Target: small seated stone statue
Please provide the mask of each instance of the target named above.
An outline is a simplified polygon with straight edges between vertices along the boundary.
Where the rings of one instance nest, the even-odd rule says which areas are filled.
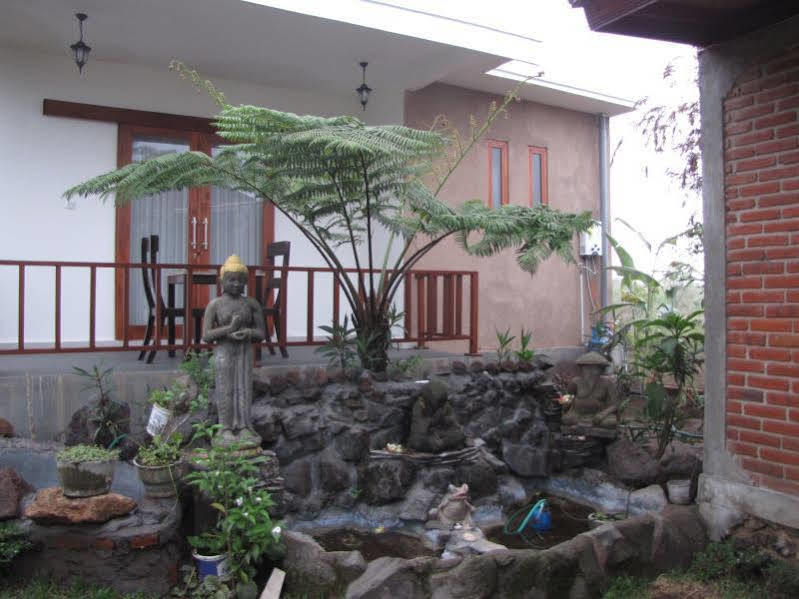
[[[448,390],[445,382],[438,380],[433,380],[423,387],[421,396],[415,402],[412,409],[410,431],[406,446],[415,451],[429,453],[440,453],[445,451],[461,449],[465,446],[465,436],[448,401]]]
[[[236,447],[242,449],[260,447],[261,439],[253,429],[251,423],[253,344],[265,338],[265,327],[262,307],[257,300],[242,295],[247,281],[247,268],[236,255],[231,255],[220,269],[220,276],[223,294],[210,302],[205,311],[203,322],[203,341],[217,344],[214,350],[215,376],[215,395],[221,429],[214,438],[214,445],[222,447]]]
[[[461,524],[463,528],[470,529],[474,528],[474,524],[472,520],[471,514],[474,508],[468,501],[468,497],[469,489],[468,484],[464,483],[458,487],[449,483],[447,492],[442,499],[437,508],[432,508],[428,514],[428,519],[439,523],[444,529],[450,529],[457,524]]]
[[[576,425],[609,429],[615,429],[617,425],[617,418],[616,414],[618,409],[615,385],[609,380],[603,378],[602,374],[610,362],[597,352],[588,352],[576,360],[581,372],[580,376],[575,377],[569,386],[569,392],[574,394],[574,399],[562,419],[562,424],[568,426]]]

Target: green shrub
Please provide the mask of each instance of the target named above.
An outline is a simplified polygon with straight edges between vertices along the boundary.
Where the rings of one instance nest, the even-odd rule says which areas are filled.
[[[10,523],[0,523],[0,569],[4,569],[21,553],[32,547],[32,543],[28,539],[27,533],[14,524]]]
[[[82,445],[68,447],[57,454],[59,460],[66,462],[93,462],[111,460],[116,460],[119,456],[119,450],[110,450],[94,445]]]
[[[163,466],[172,464],[181,460],[181,449],[182,435],[175,434],[165,440],[158,435],[153,438],[151,444],[146,446],[142,445],[139,449],[137,454],[136,461],[143,466]]]
[[[649,595],[649,581],[644,578],[625,575],[613,578],[610,586],[603,596],[603,599],[646,599]]]
[[[799,566],[793,563],[781,560],[776,560],[765,570],[766,578],[766,590],[770,593],[770,597],[781,597],[793,599],[799,596]]]

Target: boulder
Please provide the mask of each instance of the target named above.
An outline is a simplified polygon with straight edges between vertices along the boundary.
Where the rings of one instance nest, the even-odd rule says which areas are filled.
[[[495,561],[489,557],[483,558],[478,557],[462,561],[459,565],[446,572],[436,574],[431,577],[432,599],[489,599],[496,596],[494,591],[497,583],[497,566]]]
[[[541,477],[549,475],[548,451],[545,449],[526,444],[517,444],[504,440],[502,443],[502,451],[503,459],[512,471],[520,476],[529,477]]]
[[[281,469],[281,474],[284,480],[284,488],[291,493],[301,496],[306,496],[311,493],[313,484],[312,477],[312,458],[310,457],[294,461],[289,465]]]
[[[343,461],[333,447],[327,447],[321,454],[319,460],[321,484],[323,488],[327,491],[335,492],[347,489],[353,486],[353,482],[355,478],[354,466]]]
[[[65,444],[68,446],[80,444],[96,444],[108,447],[119,435],[130,433],[130,406],[125,402],[118,402],[110,399],[102,408],[99,400],[95,399],[74,412],[67,427],[65,437]],[[130,459],[136,454],[137,446],[131,442],[121,447],[120,458],[124,460]]]
[[[609,472],[611,476],[623,483],[635,486],[643,486],[651,484],[658,478],[658,462],[641,446],[623,438],[616,441],[607,447],[607,457]]]
[[[137,505],[133,499],[116,493],[110,493],[87,498],[73,499],[65,497],[61,488],[57,487],[52,487],[38,491],[33,501],[25,510],[24,515],[31,520],[51,524],[65,524],[104,523],[113,518],[123,516],[131,512]]]
[[[367,503],[378,505],[387,503],[404,497],[407,489],[413,480],[415,472],[413,466],[401,459],[374,460],[367,465],[364,477],[364,497]]]
[[[504,475],[499,478],[498,491],[497,491],[500,504],[504,507],[519,506],[523,505],[527,500],[527,493],[523,486],[515,477]]]
[[[14,429],[10,422],[0,417],[0,437],[14,437]]]
[[[668,504],[666,496],[661,486],[654,484],[630,493],[630,505],[636,505],[643,511],[662,511]]]
[[[297,596],[327,596],[327,592],[336,585],[337,575],[334,566],[324,559],[325,551],[311,536],[301,533],[287,530],[283,535],[285,546],[285,557],[283,562],[286,573],[286,590]]]
[[[434,560],[430,558],[417,558],[410,560],[393,557],[381,557],[371,562],[362,576],[349,585],[346,594],[346,599],[365,599],[404,598],[424,597],[429,595],[426,591],[426,575]]]
[[[20,501],[24,495],[34,489],[12,468],[0,468],[0,521],[18,517]]]
[[[333,551],[327,552],[325,556],[335,568],[338,579],[348,584],[363,574],[367,567],[367,562],[359,551],[354,550],[352,551]]]
[[[368,431],[360,426],[352,426],[345,429],[335,440],[335,447],[344,460],[354,462],[360,462],[368,455],[370,439]]]
[[[474,499],[494,494],[497,490],[498,479],[496,473],[490,464],[488,464],[482,457],[472,462],[463,463],[456,468],[455,480],[459,483],[467,483],[469,487],[471,497]]]
[[[417,481],[411,488],[402,504],[398,514],[401,519],[406,520],[414,520],[423,522],[427,520],[428,512],[432,506],[436,497],[436,493],[425,486],[422,481]]]

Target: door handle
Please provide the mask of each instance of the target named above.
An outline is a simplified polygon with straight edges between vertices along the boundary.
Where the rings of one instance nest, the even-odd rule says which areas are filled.
[[[197,238],[197,219],[195,215],[191,220],[192,228],[192,238],[191,245],[192,249],[197,249],[197,244],[196,240]]]
[[[204,218],[203,219],[203,249],[208,250],[209,247],[208,242],[208,224],[209,222],[207,217],[206,217]]]

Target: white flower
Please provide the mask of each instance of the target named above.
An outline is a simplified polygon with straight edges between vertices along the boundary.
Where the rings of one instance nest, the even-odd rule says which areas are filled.
[[[259,495],[258,497],[255,498],[256,503],[261,503],[262,499]]]
[[[282,532],[282,530],[280,526],[276,526],[272,529],[271,533],[275,538],[279,538]]]
[[[241,507],[243,504],[243,499],[240,497],[235,500],[235,503],[237,507]]]
[[[247,517],[248,516],[248,512],[246,511],[244,511],[243,514],[244,517]]]

